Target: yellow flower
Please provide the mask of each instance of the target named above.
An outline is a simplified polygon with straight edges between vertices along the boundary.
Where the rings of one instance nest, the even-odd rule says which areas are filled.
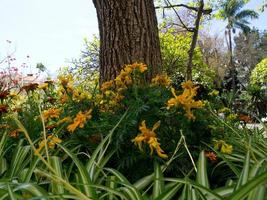
[[[148,142],[150,149],[151,153],[149,154],[151,155],[153,154],[153,150],[155,149],[159,157],[163,158],[167,159],[165,158],[169,158],[168,157],[161,148],[160,145],[160,143],[156,140],[159,140],[155,137],[150,137],[149,141]]]
[[[39,87],[37,88],[45,90],[48,88],[48,83],[44,83],[37,86]]]
[[[92,118],[91,111],[92,113],[92,109],[90,109],[90,110],[84,113],[83,113],[80,111],[76,116],[72,124],[70,124],[67,128],[69,132],[74,132],[77,127],[83,128],[85,123],[86,123],[86,120],[88,120]]]
[[[62,93],[60,95],[60,102],[63,104],[67,102],[69,98],[66,92]]]
[[[66,122],[68,123],[72,121],[71,117],[66,117],[62,119],[57,122],[58,125]]]
[[[78,101],[78,102],[81,101],[88,99],[91,99],[92,97],[92,96],[89,92],[85,91],[81,88],[77,88],[74,90],[73,88],[73,100]]]
[[[174,98],[169,99],[167,103],[167,109],[170,109],[172,107],[180,105],[179,104],[178,97],[175,92],[175,90],[172,86],[171,90],[172,94],[173,94]]]
[[[142,63],[136,63],[138,62],[134,63],[133,62],[132,67],[133,69],[137,69],[138,70],[142,73],[146,71],[147,70],[147,66],[146,65]]]
[[[11,98],[13,98],[17,97],[17,92],[11,91],[8,96]]]
[[[163,75],[158,75],[152,79],[152,85],[159,85],[166,86],[166,87],[170,86],[171,82],[170,78],[165,74]]]
[[[122,89],[128,88],[127,87],[127,86],[132,84],[133,81],[131,75],[134,70],[137,70],[142,73],[146,71],[147,70],[147,66],[145,64],[141,63],[134,63],[130,65],[126,65],[121,71],[119,75],[115,78],[115,82],[117,89],[117,90]],[[105,84],[103,88],[104,90],[105,88],[105,87],[110,85],[112,83],[107,83],[107,85]]]
[[[182,83],[182,88],[185,89],[191,90],[194,86],[192,81],[190,80],[187,81]]]
[[[150,153],[152,156],[154,149],[157,153],[159,157],[160,156],[162,158],[166,158],[168,157],[160,147],[160,144],[157,139],[155,131],[160,125],[160,121],[159,121],[153,125],[152,130],[146,127],[145,120],[143,120],[141,124],[141,126],[139,126],[139,131],[140,129],[141,133],[135,137],[132,141],[137,146],[138,146],[141,151],[142,151],[142,146],[143,142],[148,144],[150,149]]]
[[[46,122],[47,119],[58,118],[59,116],[61,111],[60,109],[52,108],[44,111],[43,112],[43,117]]]
[[[222,143],[221,152],[227,154],[231,154],[233,150],[233,149],[232,145],[229,145],[225,143],[223,145]]]
[[[182,86],[184,90],[182,94],[178,96],[176,95],[175,90],[174,88],[171,88],[171,91],[174,97],[174,98],[169,99],[167,103],[167,109],[169,109],[172,107],[177,107],[180,105],[182,106],[186,113],[185,116],[189,119],[195,119],[195,117],[192,112],[191,109],[196,108],[202,108],[204,105],[205,104],[201,101],[195,101],[193,98],[197,95],[197,91],[198,87],[194,87],[192,82],[190,81],[188,81],[184,83],[183,82]]]
[[[56,144],[58,144],[62,142],[63,141],[59,138],[52,135],[49,135],[47,138],[47,147],[50,149],[54,149]],[[45,146],[45,140],[42,140],[39,144],[39,146],[35,153],[35,154],[40,152]]]
[[[113,86],[113,80],[109,81],[108,81],[104,83],[101,85],[101,89],[99,89],[103,92],[109,89]]]
[[[232,145],[227,144],[224,140],[214,140],[214,148],[219,150],[223,153],[227,154],[231,154],[233,150],[233,149]]]
[[[66,86],[70,84],[71,86],[73,82],[73,77],[71,75],[68,75],[64,76],[59,76],[58,78],[60,82],[60,84],[64,87],[68,87]]]

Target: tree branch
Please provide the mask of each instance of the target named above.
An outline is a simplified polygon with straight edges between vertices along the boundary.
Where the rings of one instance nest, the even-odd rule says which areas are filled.
[[[160,6],[155,7],[155,9],[161,9],[159,8],[168,9],[172,9],[178,7],[182,7],[186,8],[190,10],[192,10],[196,12],[200,11],[199,10],[199,8],[197,7],[187,6],[189,5],[183,4],[170,5],[172,4],[165,6],[162,7]],[[203,9],[203,14],[207,15],[211,14],[212,10],[211,8],[207,9]]]
[[[176,9],[173,7],[170,8],[173,9],[173,10],[178,18],[183,28],[185,28],[187,31],[192,32],[190,30],[185,24],[182,20]],[[165,2],[167,5],[168,7],[168,5],[171,6],[172,6],[172,5],[169,0],[165,0]]]

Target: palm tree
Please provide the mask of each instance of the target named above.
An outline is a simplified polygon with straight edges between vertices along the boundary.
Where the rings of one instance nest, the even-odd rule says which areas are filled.
[[[233,75],[234,76],[235,75],[234,68],[233,56],[232,43],[232,32],[235,33],[236,29],[241,29],[244,33],[248,33],[250,30],[248,19],[253,19],[258,18],[258,13],[253,10],[248,9],[242,10],[242,9],[247,2],[246,0],[226,0],[221,4],[220,17],[225,21],[227,21],[226,32],[228,36],[228,45],[230,57],[229,64],[230,69],[230,73],[232,77],[232,86],[234,90],[235,88],[235,83]]]

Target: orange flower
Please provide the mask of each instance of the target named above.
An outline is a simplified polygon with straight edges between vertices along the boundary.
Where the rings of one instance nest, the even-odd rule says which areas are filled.
[[[58,144],[62,142],[63,141],[59,138],[55,136],[51,135],[50,134],[47,138],[47,147],[50,149],[54,149],[56,144]],[[42,140],[39,144],[38,150],[37,148],[35,154],[40,152],[45,146],[45,140]]]
[[[133,68],[131,69],[137,69],[138,70],[142,73],[147,70],[147,65],[146,65],[142,63],[136,63],[138,62],[134,63],[131,65],[129,65]]]
[[[85,121],[92,118],[91,111],[92,113],[92,109],[90,109],[90,110],[84,113],[83,113],[80,111],[76,116],[72,124],[70,124],[67,128],[69,132],[74,132],[77,127],[83,128],[85,123],[87,122]]]
[[[70,75],[65,75],[67,76],[59,76],[58,78],[60,82],[60,83],[63,87],[67,87],[68,85],[72,85],[73,79],[74,78]]]
[[[156,133],[154,132],[160,125],[160,121],[154,124],[152,130],[151,130],[146,127],[145,120],[143,120],[141,124],[141,126],[139,126],[139,131],[140,129],[141,133],[135,137],[132,141],[136,145],[138,146],[141,151],[142,151],[142,144],[143,142],[148,144],[150,149],[150,154],[152,155],[154,150],[157,152],[158,156],[162,158],[166,158],[168,157],[161,148],[160,145],[159,141],[158,143],[158,138],[156,137]]]
[[[152,85],[156,85],[165,86],[167,87],[170,86],[171,82],[170,78],[165,74],[163,75],[158,75],[152,79]]]
[[[43,117],[46,122],[48,120],[46,119],[58,118],[60,114],[61,110],[59,109],[54,108],[50,108],[50,109],[44,111],[43,113]]]
[[[111,80],[112,81],[108,81],[102,84],[101,87],[101,91],[103,92],[109,89],[113,86],[113,81]]]
[[[57,124],[61,124],[67,122],[71,122],[72,121],[71,117],[66,117],[62,119],[57,122]]]
[[[20,132],[22,132],[22,130],[18,128],[19,129],[16,129],[10,132],[9,135],[10,137],[17,138],[18,137]]]
[[[211,161],[217,161],[217,156],[214,152],[210,151],[206,151],[205,154],[206,157]]]
[[[190,81],[188,81],[184,83],[183,82],[182,86],[184,89],[183,93],[181,95],[177,96],[174,88],[171,88],[171,91],[174,97],[174,98],[169,99],[167,103],[167,109],[169,109],[172,107],[176,107],[180,105],[182,106],[186,113],[185,116],[189,119],[195,119],[195,117],[192,112],[191,110],[194,108],[200,108],[204,106],[204,103],[201,101],[195,101],[193,98],[197,95],[197,91],[198,87],[194,87],[192,82]]]

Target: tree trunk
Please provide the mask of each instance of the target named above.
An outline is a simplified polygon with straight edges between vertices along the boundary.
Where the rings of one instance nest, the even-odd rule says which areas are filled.
[[[193,59],[194,51],[196,46],[198,35],[199,27],[201,18],[203,14],[204,2],[203,0],[200,0],[199,5],[198,11],[197,13],[197,17],[195,23],[195,25],[193,33],[192,40],[189,51],[188,52],[189,57],[187,67],[186,76],[186,80],[192,80],[192,71]]]
[[[231,81],[232,89],[234,90],[236,89],[236,85],[235,80],[236,79],[235,74],[236,76],[235,71],[235,69],[233,59],[232,41],[232,33],[231,35],[232,30],[231,27],[228,27],[229,47],[230,58],[229,62],[230,72],[230,76],[232,80]]]
[[[232,29],[230,28],[228,28],[229,46],[230,60],[229,64],[232,69],[233,65],[233,57],[232,42],[232,37],[231,33]]]
[[[100,36],[100,83],[114,79],[118,74],[125,64],[130,64],[136,62],[141,62],[147,64],[149,70],[147,78],[150,79],[153,75],[161,72],[161,67],[162,61],[161,57],[158,32],[157,21],[153,0],[92,0],[96,8],[98,20]]]

